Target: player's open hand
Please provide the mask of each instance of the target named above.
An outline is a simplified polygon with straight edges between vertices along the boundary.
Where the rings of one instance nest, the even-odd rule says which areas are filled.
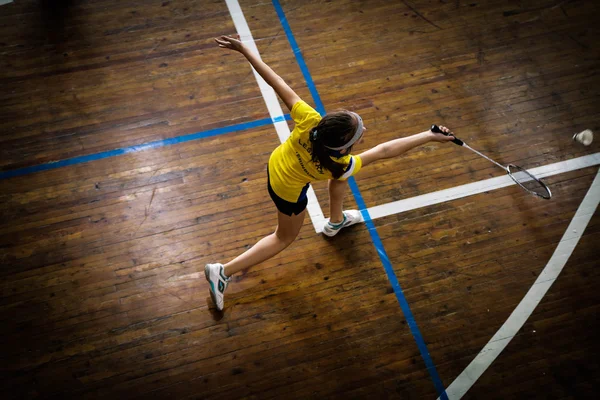
[[[224,35],[214,39],[217,44],[222,48],[226,48],[240,52],[244,49],[244,45],[239,39],[239,35],[231,36],[226,36]]]

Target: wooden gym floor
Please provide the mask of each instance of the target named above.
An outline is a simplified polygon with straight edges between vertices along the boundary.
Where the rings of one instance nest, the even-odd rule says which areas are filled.
[[[308,216],[297,241],[279,255],[234,278],[226,293],[224,313],[213,310],[202,271],[206,262],[226,262],[272,231],[277,220],[266,190],[265,163],[279,141],[254,75],[241,55],[217,48],[211,38],[237,31],[225,1],[173,1],[111,0],[44,2],[22,0],[0,6],[0,127],[0,289],[2,398],[167,398],[238,399],[245,398],[434,399],[457,379],[511,315],[549,262],[584,198],[598,203],[598,190],[588,192],[598,172],[597,163],[546,177],[555,198],[549,201],[534,198],[514,186],[472,194],[372,219],[373,230],[362,223],[329,240],[316,233]],[[376,0],[282,1],[281,6],[298,47],[293,49],[276,9],[278,3],[241,0],[239,4],[262,56],[308,103],[317,104],[308,87],[313,82],[326,109],[346,108],[361,113],[369,130],[359,152],[383,141],[425,130],[431,123],[446,124],[468,143],[502,163],[515,163],[529,168],[599,156],[599,139],[587,147],[572,142],[571,135],[586,128],[600,130],[599,5],[585,0],[479,1]],[[463,399],[592,399],[600,375],[598,339],[600,216],[593,213],[560,275],[508,345],[468,389]],[[497,167],[456,145],[429,144],[396,159],[375,164],[356,175],[357,190],[367,209],[503,175]],[[321,208],[329,214],[325,183],[313,185]],[[357,208],[355,197],[349,191],[346,208]],[[296,55],[303,56],[309,76],[304,75]],[[403,298],[411,309],[413,320],[400,307]],[[392,272],[383,268],[387,256]],[[396,276],[401,290],[390,282]]]

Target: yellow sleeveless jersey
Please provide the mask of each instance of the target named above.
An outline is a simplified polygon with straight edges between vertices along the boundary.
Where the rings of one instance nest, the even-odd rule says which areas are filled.
[[[310,181],[333,179],[332,172],[311,161],[311,151],[312,145],[309,139],[310,130],[318,124],[321,119],[320,114],[305,102],[301,100],[294,104],[291,111],[291,116],[295,124],[294,128],[289,138],[272,152],[268,163],[270,183],[275,194],[286,201],[294,203],[298,202],[303,189]],[[344,180],[355,174],[361,169],[362,162],[359,156],[345,155],[339,158],[331,157],[339,164],[346,165],[345,172],[339,179]]]

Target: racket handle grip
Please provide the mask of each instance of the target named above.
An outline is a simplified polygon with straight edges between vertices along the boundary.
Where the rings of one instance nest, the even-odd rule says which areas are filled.
[[[437,133],[441,133],[447,136],[448,136],[448,134],[442,131],[437,125],[433,124],[430,129],[432,130],[430,131]],[[464,142],[456,137],[455,138],[452,142],[460,146],[463,146]]]

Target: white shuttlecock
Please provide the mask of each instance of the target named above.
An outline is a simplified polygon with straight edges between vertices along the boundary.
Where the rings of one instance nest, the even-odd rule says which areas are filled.
[[[576,134],[575,134],[572,139],[586,146],[590,145],[592,143],[593,139],[593,132],[589,129],[588,129]]]

